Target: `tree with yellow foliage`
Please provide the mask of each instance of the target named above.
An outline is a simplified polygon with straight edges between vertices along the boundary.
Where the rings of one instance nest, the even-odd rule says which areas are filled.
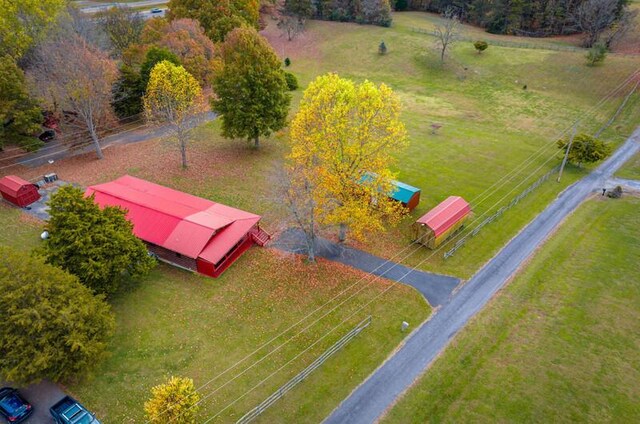
[[[362,239],[366,233],[384,230],[385,223],[396,224],[404,213],[402,206],[387,196],[393,191],[392,181],[394,175],[390,168],[394,161],[394,155],[407,144],[406,130],[400,119],[400,102],[389,87],[383,84],[377,86],[368,80],[358,85],[333,73],[316,78],[306,90],[298,112],[292,122],[290,128],[291,151],[288,157],[288,194],[285,198],[290,210],[294,211],[295,220],[308,237],[315,237],[315,224],[320,224],[339,227],[339,239],[344,242],[348,230],[355,239]],[[307,240],[307,245],[312,245],[313,240]]]
[[[8,55],[17,60],[30,48],[35,44],[43,39],[48,30],[52,28],[60,15],[64,12],[66,0],[0,0],[0,56]]]
[[[151,388],[152,398],[144,404],[144,409],[150,423],[155,424],[173,423],[174,424],[195,424],[200,396],[196,390],[192,378],[172,377],[165,383]]]
[[[200,86],[195,78],[182,67],[165,60],[155,65],[151,72],[146,93],[143,99],[145,114],[149,120],[167,124],[172,134],[176,138],[180,145],[182,168],[187,168],[186,145],[190,138],[195,118],[203,111],[203,101]]]

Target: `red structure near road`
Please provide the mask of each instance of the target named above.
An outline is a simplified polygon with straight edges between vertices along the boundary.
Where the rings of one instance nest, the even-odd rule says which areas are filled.
[[[470,205],[462,197],[456,196],[450,196],[434,208],[417,220],[414,226],[414,240],[432,249],[437,247],[450,237],[463,226],[466,219],[471,213]]]
[[[194,196],[127,175],[110,182],[89,187],[86,191],[85,196],[94,196],[94,201],[101,206],[119,206],[127,211],[127,219],[133,223],[135,235],[145,241],[150,251],[157,255],[160,260],[213,277],[218,277],[243,253],[254,244],[264,245],[269,239],[269,235],[259,227],[260,216]]]
[[[9,175],[0,179],[0,193],[4,199],[20,207],[25,207],[40,199],[40,195],[38,192],[38,187],[34,184],[27,181],[17,176]]]

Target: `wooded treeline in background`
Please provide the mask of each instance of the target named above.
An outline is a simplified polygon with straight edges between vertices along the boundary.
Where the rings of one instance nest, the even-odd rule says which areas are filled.
[[[537,36],[544,36],[584,32],[584,22],[577,22],[585,18],[591,21],[588,25],[601,25],[605,20],[610,24],[621,17],[630,0],[392,0],[390,4],[388,0],[310,0],[314,7],[315,18],[328,20],[351,21],[389,26],[391,22],[389,12],[390,8],[400,11],[410,10],[443,13],[449,9],[453,10],[460,20],[486,28],[491,33]]]

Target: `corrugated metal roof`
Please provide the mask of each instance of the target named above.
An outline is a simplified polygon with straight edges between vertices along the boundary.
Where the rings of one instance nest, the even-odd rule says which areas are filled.
[[[391,183],[397,188],[391,196],[394,199],[399,201],[403,203],[409,203],[413,195],[421,191],[420,189],[404,183],[395,180]]]
[[[197,197],[130,176],[124,176],[114,181],[89,187],[84,195],[94,194],[96,203],[102,206],[119,206],[127,210],[127,218],[134,224],[134,234],[141,239],[194,259],[199,258],[205,249],[207,251],[205,259],[218,257],[222,258],[235,243],[241,239],[251,227],[241,235],[239,231],[230,231],[226,237],[220,237],[231,227],[241,229],[245,226],[233,226],[239,220],[252,220],[254,224],[260,220],[260,216],[243,211],[205,199]],[[231,236],[237,236],[234,242]]]
[[[218,262],[224,257],[226,253],[230,251],[243,236],[248,233],[251,229],[260,219],[259,217],[255,218],[249,218],[235,221],[231,224],[218,232],[208,245],[203,249],[199,256],[199,257],[208,261],[214,264]]]
[[[13,175],[9,175],[4,177],[0,179],[0,190],[5,193],[13,196],[17,196],[20,188],[26,185],[32,185],[32,183],[21,178]]]
[[[399,181],[393,180],[392,179],[391,183],[394,187],[394,191],[388,196],[395,200],[399,201],[403,203],[408,203],[411,199],[414,194],[421,191],[420,189]],[[360,178],[360,183],[363,183],[371,181],[378,176],[376,175],[378,174],[367,172]]]
[[[465,217],[471,212],[470,205],[462,197],[456,196],[450,196],[434,208],[417,220],[418,223],[426,225],[434,231],[436,237],[437,237],[446,231],[459,221]]]

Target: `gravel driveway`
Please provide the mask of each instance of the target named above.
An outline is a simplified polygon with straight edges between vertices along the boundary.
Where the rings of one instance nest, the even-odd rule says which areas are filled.
[[[38,384],[32,385],[25,388],[17,388],[20,393],[34,408],[33,414],[22,423],[26,424],[50,424],[54,423],[48,409],[65,396],[65,393],[54,383],[48,381],[44,381]],[[1,381],[0,386],[3,387],[9,385]]]

